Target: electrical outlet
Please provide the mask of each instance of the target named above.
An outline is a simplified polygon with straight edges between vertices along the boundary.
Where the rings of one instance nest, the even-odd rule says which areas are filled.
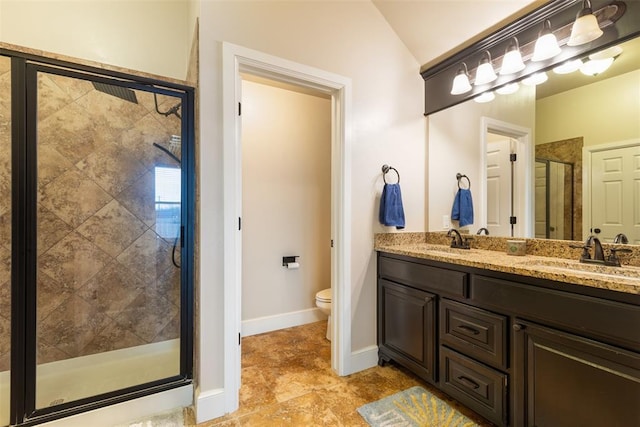
[[[443,223],[443,229],[449,230],[451,227],[450,215],[443,215],[442,219]]]

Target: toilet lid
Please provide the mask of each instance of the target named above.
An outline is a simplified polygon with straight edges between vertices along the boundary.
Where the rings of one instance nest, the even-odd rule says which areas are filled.
[[[321,301],[330,302],[331,300],[331,288],[330,288],[319,291],[316,295],[316,299]]]

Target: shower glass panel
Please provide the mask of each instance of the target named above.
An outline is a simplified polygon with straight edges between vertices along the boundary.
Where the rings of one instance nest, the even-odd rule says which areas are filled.
[[[573,189],[574,185],[573,170],[573,164],[553,160],[541,159],[536,159],[535,165],[536,181],[535,203],[536,223],[535,237],[540,238],[547,238],[565,240],[571,240],[573,236],[574,225],[573,210]]]
[[[180,148],[181,122],[179,112],[180,98],[39,71],[37,75],[37,253],[36,410],[180,375],[180,243],[181,217]]]
[[[11,306],[11,210],[12,205],[11,154],[11,62],[8,57],[0,56],[0,425],[4,426],[9,424],[10,382]]]

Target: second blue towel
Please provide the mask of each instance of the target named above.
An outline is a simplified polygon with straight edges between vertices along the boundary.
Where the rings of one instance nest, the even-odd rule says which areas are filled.
[[[459,221],[459,226],[461,227],[472,224],[474,220],[473,203],[471,193],[469,189],[459,189],[455,196],[451,214],[451,219]]]

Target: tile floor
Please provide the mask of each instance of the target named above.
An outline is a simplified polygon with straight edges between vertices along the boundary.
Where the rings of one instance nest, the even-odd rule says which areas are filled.
[[[331,344],[325,339],[326,321],[244,338],[242,342],[242,385],[240,393],[240,406],[238,411],[217,419],[196,425],[197,427],[276,426],[368,426],[355,410],[360,406],[416,385],[421,385],[448,402],[452,401],[406,371],[395,366],[376,367],[345,377],[339,377],[332,372],[330,364]],[[453,406],[483,426],[491,426],[472,412],[452,402]],[[194,426],[193,415],[188,409],[185,413],[185,425]]]

